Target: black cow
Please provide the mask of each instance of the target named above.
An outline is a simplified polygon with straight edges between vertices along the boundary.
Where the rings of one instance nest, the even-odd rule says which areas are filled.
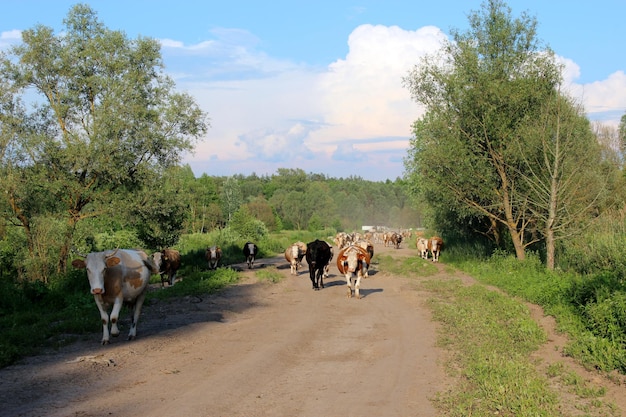
[[[315,241],[308,244],[305,256],[309,267],[310,278],[312,282],[312,288],[319,291],[320,287],[324,289],[323,277],[324,271],[332,256],[331,247],[324,241],[317,239]]]
[[[258,253],[258,249],[257,245],[251,242],[247,242],[244,246],[243,249],[243,253],[246,259],[247,264],[249,269],[252,269],[256,257]]]

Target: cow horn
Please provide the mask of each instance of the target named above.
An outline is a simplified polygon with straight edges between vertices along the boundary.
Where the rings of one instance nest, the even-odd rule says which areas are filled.
[[[109,258],[115,256],[119,249],[119,247],[117,247],[114,252],[110,254],[105,256],[107,258]]]

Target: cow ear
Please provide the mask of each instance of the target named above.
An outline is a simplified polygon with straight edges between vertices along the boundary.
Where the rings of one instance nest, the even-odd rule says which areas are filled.
[[[105,263],[107,267],[112,267],[118,265],[120,262],[121,261],[119,257],[110,257],[112,258],[107,258]]]
[[[78,269],[82,269],[86,268],[86,264],[84,260],[78,259],[72,261],[72,265],[73,267]]]

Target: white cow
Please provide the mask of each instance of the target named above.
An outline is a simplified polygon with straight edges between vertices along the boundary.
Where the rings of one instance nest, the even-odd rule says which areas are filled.
[[[103,331],[102,344],[109,344],[110,335],[115,337],[119,335],[118,320],[120,311],[123,304],[130,306],[132,311],[131,324],[128,340],[133,340],[136,336],[137,324],[145,297],[148,284],[152,273],[160,273],[152,261],[145,252],[139,250],[117,249],[101,252],[93,252],[86,255],[84,260],[78,259],[72,261],[72,265],[76,268],[82,269],[86,268],[92,294],[101,315]],[[112,304],[112,310],[109,317],[108,309]],[[111,329],[109,334],[109,320],[111,324]]]
[[[217,268],[220,260],[222,256],[222,251],[220,247],[216,245],[206,248],[205,257],[208,264],[208,268],[212,270],[218,269]]]
[[[422,237],[418,237],[416,242],[416,246],[419,254],[421,258],[426,259],[428,259],[428,240]]]
[[[293,244],[285,250],[285,259],[289,262],[291,270],[291,275],[298,275],[298,270],[304,257],[306,252],[307,246],[304,242],[299,241]]]

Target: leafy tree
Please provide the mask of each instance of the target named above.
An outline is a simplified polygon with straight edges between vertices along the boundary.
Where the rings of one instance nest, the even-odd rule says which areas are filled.
[[[439,211],[454,211],[462,219],[477,218],[480,225],[495,224],[502,225],[510,237],[518,259],[525,258],[525,248],[535,240],[528,231],[536,222],[529,207],[527,183],[520,176],[523,161],[519,153],[520,132],[541,113],[543,103],[551,98],[560,80],[560,69],[555,63],[551,51],[541,48],[536,36],[536,20],[525,13],[513,20],[510,9],[502,0],[489,0],[483,3],[482,10],[469,14],[470,29],[464,33],[453,31],[453,41],[445,44],[440,55],[427,57],[421,64],[410,71],[404,82],[415,100],[426,107],[426,114],[414,124],[414,134],[405,163],[408,181],[416,183],[414,189]]]
[[[229,227],[240,235],[243,239],[258,242],[268,235],[268,230],[263,222],[253,217],[246,206],[243,206],[233,214]]]
[[[166,171],[162,177],[156,178],[150,183],[146,183],[144,188],[137,193],[131,204],[133,224],[139,238],[151,248],[160,250],[175,245],[178,241],[183,231],[186,218],[189,213],[188,192],[183,188],[184,177],[180,175],[186,173],[178,167],[172,167]]]
[[[228,222],[230,222],[234,213],[238,210],[243,203],[243,199],[239,182],[235,177],[228,177],[222,186],[221,197],[223,212]]]
[[[205,232],[224,225],[224,216],[222,211],[220,197],[218,193],[218,186],[215,178],[211,177],[206,174],[202,174],[199,178],[193,180],[186,187],[186,191],[189,196],[190,211],[189,216],[190,225],[186,228],[188,232]]]
[[[126,190],[130,193],[138,189],[161,169],[178,163],[184,151],[192,150],[195,140],[207,131],[208,123],[206,117],[189,95],[175,92],[173,81],[164,74],[159,42],[148,38],[128,39],[123,32],[109,30],[98,20],[95,12],[86,4],[76,4],[64,20],[64,32],[56,36],[51,28],[41,25],[22,33],[23,43],[14,47],[9,54],[0,58],[0,81],[4,106],[0,123],[4,146],[1,164],[3,197],[9,202],[10,212],[3,214],[15,220],[26,230],[30,251],[34,246],[35,236],[31,231],[33,217],[39,213],[53,212],[64,217],[65,223],[58,260],[58,271],[64,271],[76,224],[82,220],[107,213],[108,205],[100,203]],[[37,101],[29,106],[23,104],[21,99],[37,94]],[[36,202],[44,195],[48,204],[42,205]]]
[[[267,200],[262,196],[254,199],[245,205],[252,216],[258,220],[262,221],[270,231],[275,231],[280,230],[280,222],[275,213],[273,209]]]

